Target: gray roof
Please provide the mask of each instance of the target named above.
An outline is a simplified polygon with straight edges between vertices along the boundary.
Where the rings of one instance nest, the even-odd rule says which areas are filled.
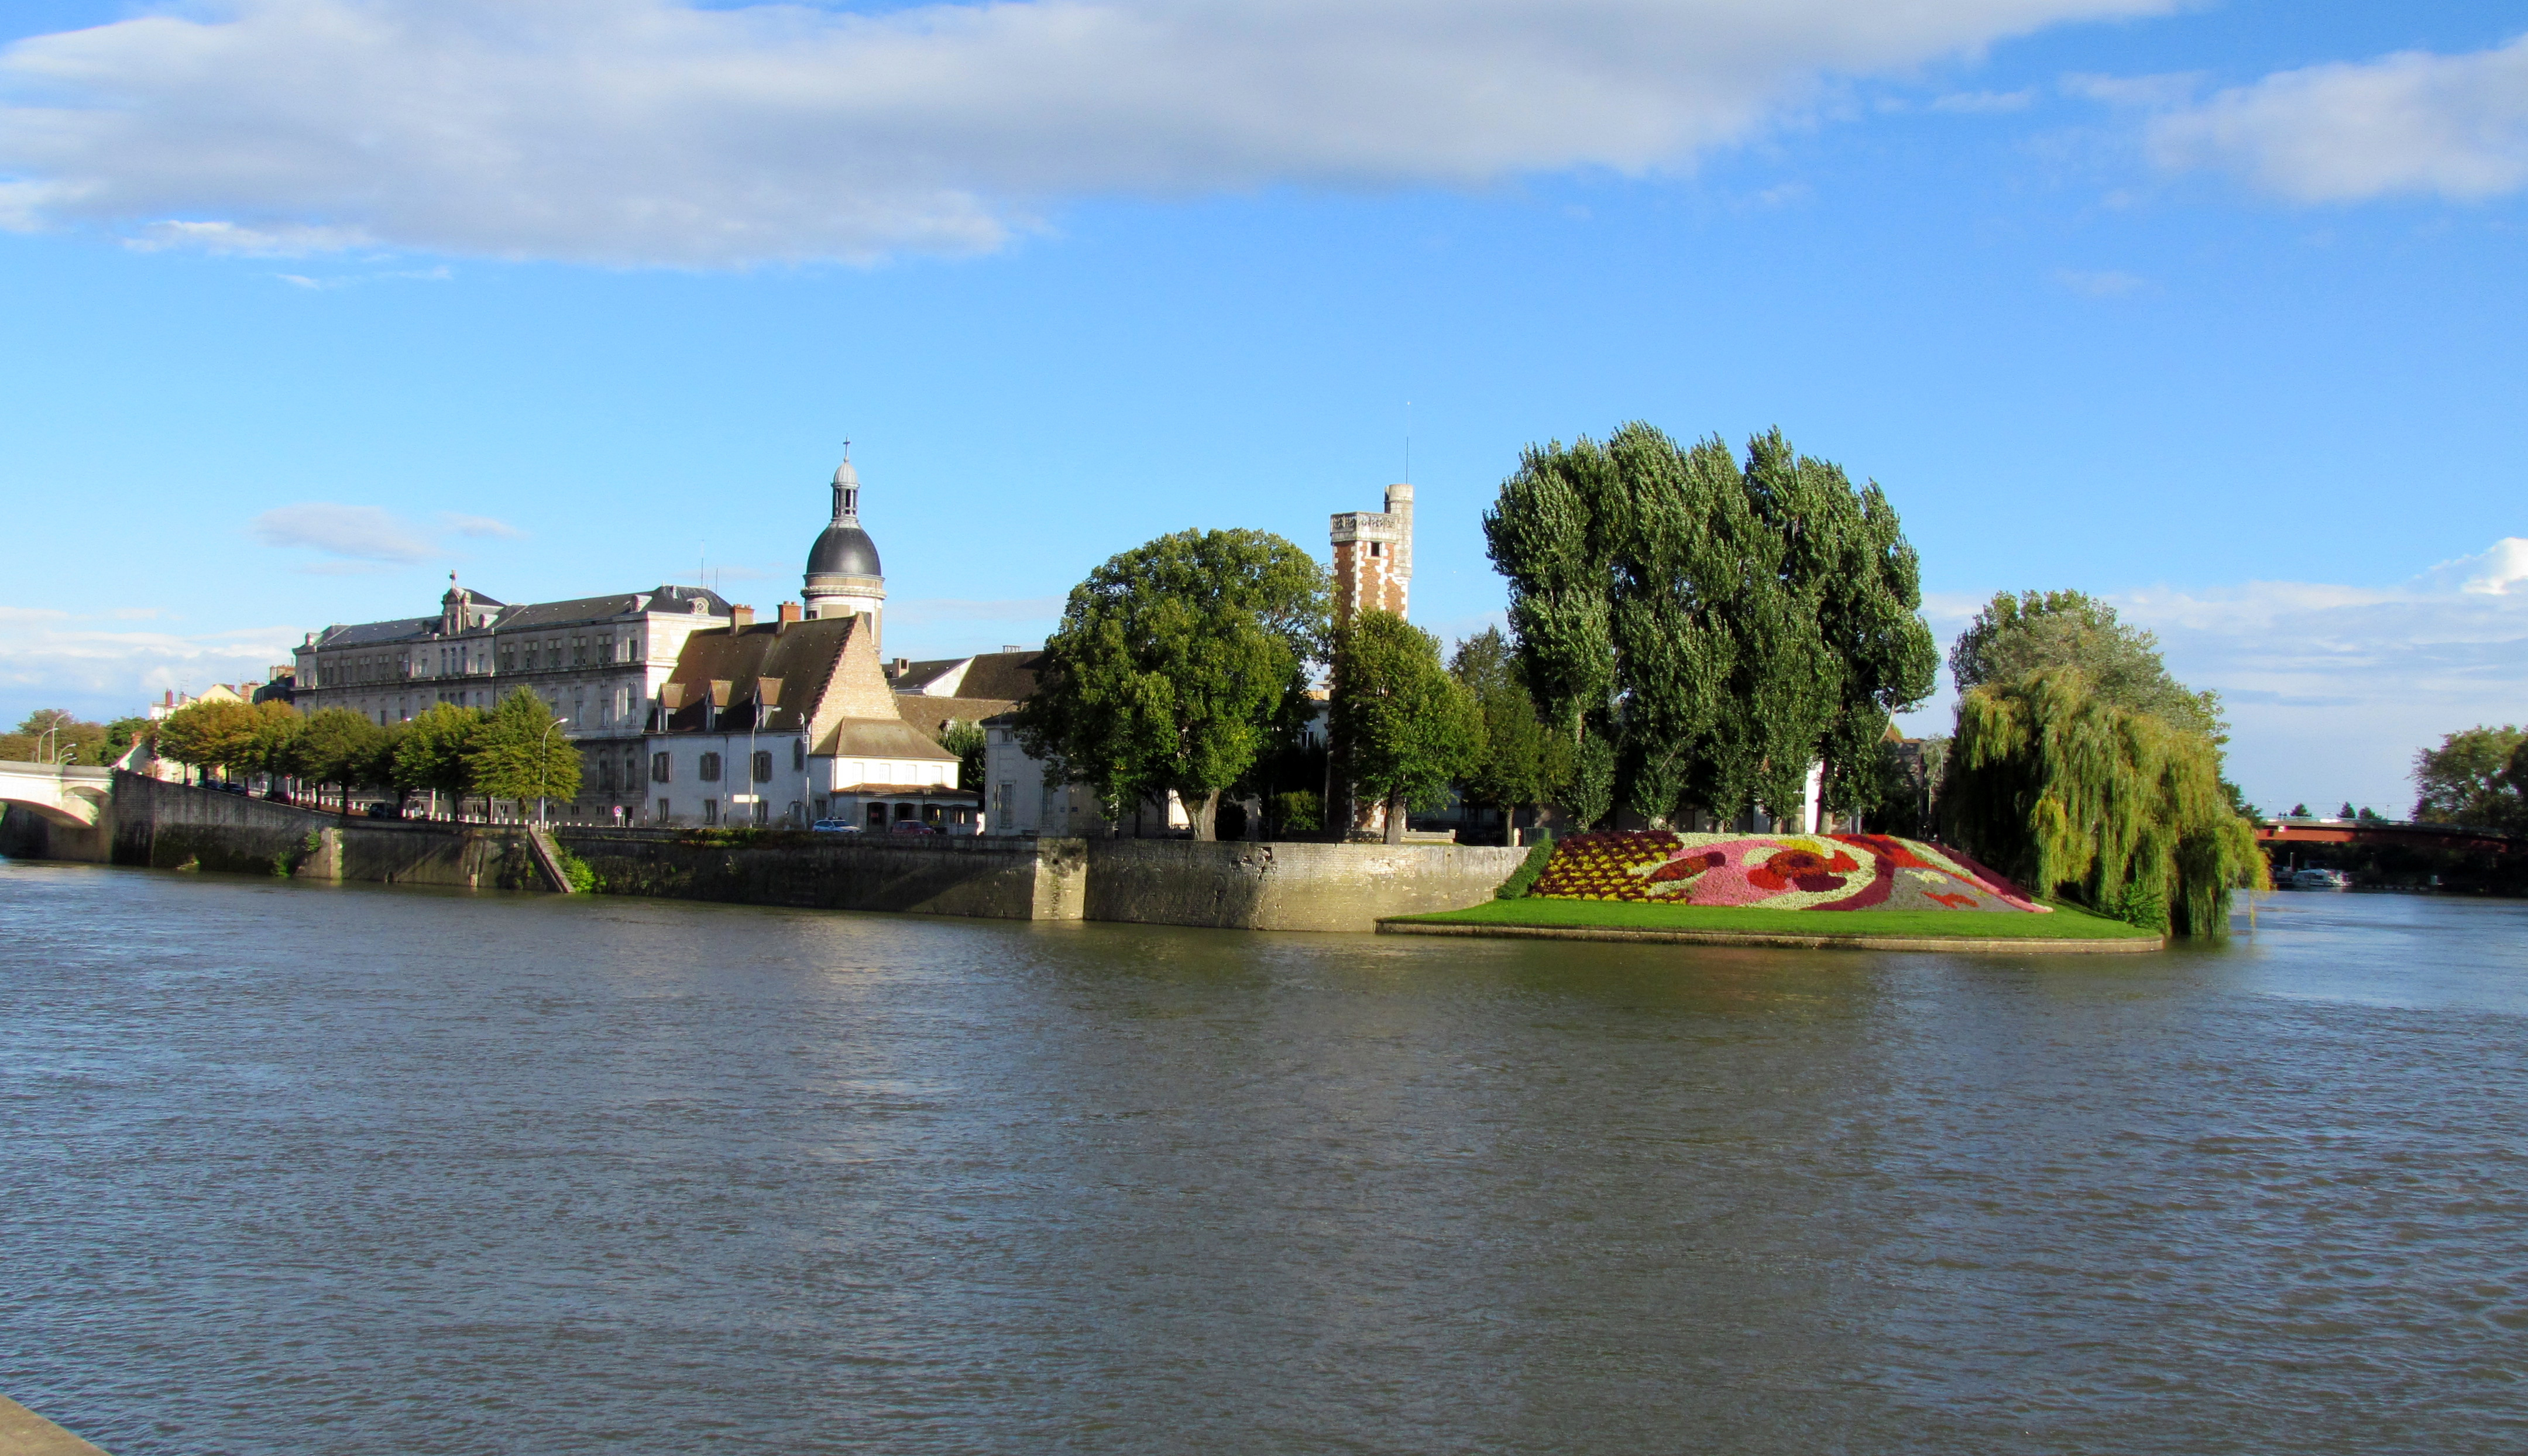
[[[413,619],[398,619],[358,624],[330,626],[317,635],[314,647],[320,650],[333,650],[375,646],[427,638],[438,630],[441,618],[433,616]]]
[[[691,612],[694,599],[704,599],[712,615],[728,616],[730,605],[716,594],[700,588],[662,586],[651,592],[622,594],[508,607],[494,619],[493,629],[501,632],[531,630],[605,620],[646,611]]]
[[[838,521],[828,525],[817,537],[807,559],[806,572],[809,576],[833,575],[879,577],[883,575],[877,550],[868,533],[858,525]]]

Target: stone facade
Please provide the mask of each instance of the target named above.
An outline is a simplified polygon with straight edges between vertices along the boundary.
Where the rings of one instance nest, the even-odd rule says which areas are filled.
[[[1407,616],[1412,561],[1413,486],[1398,483],[1386,488],[1384,511],[1338,513],[1332,516],[1330,535],[1333,559],[1336,621],[1340,625],[1361,610],[1384,610]]]
[[[644,747],[658,689],[666,681],[689,635],[729,624],[736,609],[709,590],[663,585],[650,591],[524,605],[509,604],[451,584],[438,616],[328,627],[296,650],[294,703],[303,714],[334,707],[349,708],[384,724],[405,721],[438,702],[491,709],[500,699],[524,686],[542,698],[583,755],[580,799],[555,810],[562,819],[639,820],[647,794]]]

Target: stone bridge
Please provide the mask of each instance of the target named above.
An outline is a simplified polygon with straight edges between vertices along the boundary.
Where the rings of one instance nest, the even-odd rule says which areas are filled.
[[[84,828],[95,826],[111,800],[113,771],[109,768],[0,760],[0,803],[23,806],[53,824]]]

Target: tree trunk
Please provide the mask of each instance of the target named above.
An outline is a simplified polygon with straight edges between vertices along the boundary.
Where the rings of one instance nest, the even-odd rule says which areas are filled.
[[[1406,807],[1403,795],[1399,792],[1389,797],[1386,806],[1385,842],[1390,845],[1401,845],[1405,831]]]
[[[1222,791],[1214,789],[1206,792],[1198,802],[1186,804],[1192,828],[1192,838],[1199,842],[1210,842],[1216,839],[1215,827],[1217,810]]]

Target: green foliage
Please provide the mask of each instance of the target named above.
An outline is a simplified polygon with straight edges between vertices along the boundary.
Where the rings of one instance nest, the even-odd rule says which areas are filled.
[[[292,705],[276,700],[253,705],[259,720],[249,741],[247,757],[252,768],[274,775],[288,775],[293,772],[298,737],[303,733],[305,721]]]
[[[2419,792],[2412,816],[2419,821],[2498,828],[2528,827],[2528,814],[2522,814],[2522,769],[2528,769],[2528,737],[2517,725],[2480,726],[2446,735],[2440,747],[2418,752],[2412,776]]]
[[[468,758],[488,718],[484,711],[472,706],[442,703],[430,706],[403,725],[404,731],[395,746],[393,779],[397,788],[459,795],[470,789]]]
[[[545,702],[531,690],[521,687],[500,702],[475,731],[465,756],[467,784],[478,794],[520,802],[574,799],[581,783],[581,757]]]
[[[67,710],[55,708],[31,711],[13,733],[0,734],[0,759],[93,765],[109,763],[129,746],[128,736],[120,745],[113,744],[113,726],[80,720]]]
[[[1838,465],[1797,454],[1777,431],[1751,441],[1743,466],[1716,437],[1685,449],[1647,424],[1627,424],[1600,443],[1531,447],[1485,520],[1491,559],[1508,581],[1521,674],[1548,721],[1580,740],[1565,805],[1587,825],[1620,806],[1662,821],[1699,805],[1726,817],[1754,804],[1799,804],[1809,764],[1824,759],[1829,805],[1864,806],[1876,787],[1876,747],[1892,712],[1922,700],[1934,686],[1938,651],[1919,614],[1919,564],[1891,506],[1874,483],[1856,490]]]
[[[250,766],[254,758],[253,739],[262,722],[251,705],[233,701],[198,701],[176,709],[158,724],[156,753],[170,760],[202,769]]]
[[[959,784],[961,788],[980,792],[985,782],[985,763],[987,737],[980,725],[955,720],[944,723],[936,741],[944,748],[960,757]]]
[[[1515,900],[1527,897],[1534,883],[1544,872],[1553,855],[1553,837],[1550,831],[1539,831],[1536,840],[1518,868],[1496,890],[1496,898],[1501,900]]]
[[[1314,791],[1299,790],[1285,792],[1274,797],[1271,803],[1270,822],[1282,833],[1307,833],[1320,831],[1323,826],[1321,795]]]
[[[2269,883],[2250,823],[2233,811],[2221,778],[2220,748],[2212,737],[2114,703],[2095,692],[2078,669],[2049,667],[2010,684],[1979,684],[1962,699],[1942,807],[1952,834],[1971,853],[2039,895],[2070,898],[2101,911],[2201,938],[2226,936],[2231,891]]]
[[[1510,810],[1550,803],[1568,789],[1574,767],[1570,735],[1548,727],[1519,674],[1508,642],[1497,628],[1490,628],[1457,644],[1448,671],[1476,706],[1482,726],[1480,752],[1463,776],[1462,791],[1468,802]]]
[[[104,725],[105,730],[95,762],[107,765],[119,759],[130,751],[133,744],[149,738],[153,727],[151,720],[143,716],[131,716],[116,719]]]
[[[337,707],[320,709],[306,717],[287,749],[287,772],[317,784],[344,787],[365,786],[375,783],[380,752],[389,737],[388,731],[359,711]]]
[[[1304,550],[1267,532],[1178,532],[1113,557],[1071,592],[1061,626],[1046,642],[1035,694],[1017,711],[1016,728],[1023,746],[1070,781],[1090,784],[1111,815],[1127,814],[1136,802],[1174,789],[1187,806],[1197,839],[1211,839],[1218,795],[1238,782],[1267,747],[1288,738],[1304,714],[1307,666],[1324,654],[1329,600],[1324,571]]]
[[[1875,803],[1865,811],[1869,831],[1911,838],[1931,838],[1936,822],[1936,805],[1951,740],[1943,736],[1917,741],[1882,740],[1877,753]]]
[[[1450,782],[1473,765],[1481,750],[1483,723],[1475,703],[1441,664],[1438,640],[1391,611],[1361,612],[1338,633],[1334,655],[1329,726],[1346,777],[1368,796],[1389,803],[1388,839],[1400,842],[1405,808],[1429,808],[1445,802]]]
[[[596,893],[600,887],[598,878],[592,866],[569,849],[555,845],[555,858],[565,880],[574,893]]]
[[[2097,697],[2113,706],[2156,716],[2176,726],[2226,742],[2227,729],[2218,693],[2190,691],[2167,672],[2155,634],[2120,623],[2114,607],[2077,591],[2026,592],[2015,598],[2000,592],[1975,617],[1952,648],[1949,665],[1960,694],[1986,683],[2013,683],[2039,669],[2069,667],[2081,671]]]

